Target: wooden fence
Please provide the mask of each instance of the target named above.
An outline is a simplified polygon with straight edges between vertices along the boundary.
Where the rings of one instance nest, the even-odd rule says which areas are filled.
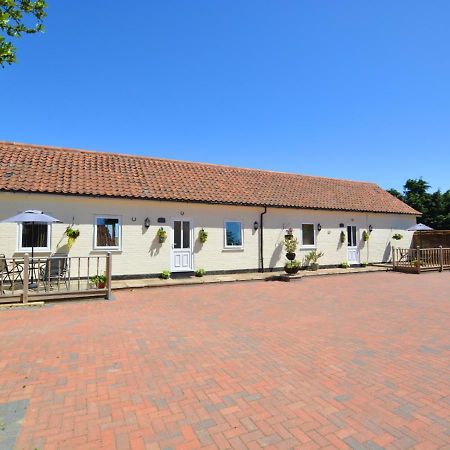
[[[445,269],[450,269],[450,248],[444,248],[441,246],[434,248],[422,248],[418,247],[414,248],[392,248],[392,258],[393,270],[411,273],[420,273],[423,271],[428,271],[435,270],[442,271]]]
[[[81,257],[69,257],[65,255],[54,255],[50,257],[33,259],[27,254],[20,258],[6,258],[0,255],[0,303],[24,303],[34,301],[97,297],[111,298],[112,255],[109,253],[105,255]]]

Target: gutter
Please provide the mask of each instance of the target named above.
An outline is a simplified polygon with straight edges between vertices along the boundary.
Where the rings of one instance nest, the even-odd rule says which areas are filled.
[[[267,206],[264,206],[264,210],[260,215],[260,272],[264,273],[264,238],[263,234],[264,228],[263,217],[267,212]]]

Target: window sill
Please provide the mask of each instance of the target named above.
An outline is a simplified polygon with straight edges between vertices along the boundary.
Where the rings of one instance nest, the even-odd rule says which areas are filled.
[[[115,253],[122,252],[122,249],[118,248],[93,248],[93,251],[96,252],[113,252]]]
[[[234,248],[223,248],[222,251],[225,252],[240,252],[244,251],[244,248],[242,247],[238,247]]]
[[[302,245],[301,247],[300,245],[300,250],[312,250],[317,249],[317,246],[315,245]]]

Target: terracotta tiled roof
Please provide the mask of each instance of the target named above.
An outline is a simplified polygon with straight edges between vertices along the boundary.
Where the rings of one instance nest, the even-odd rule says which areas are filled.
[[[235,167],[99,152],[0,142],[0,190],[62,194],[201,202],[227,204],[320,209],[411,214],[419,213],[373,183],[351,181]]]

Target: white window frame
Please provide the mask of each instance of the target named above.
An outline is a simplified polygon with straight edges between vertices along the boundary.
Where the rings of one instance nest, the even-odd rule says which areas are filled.
[[[313,249],[317,248],[317,234],[316,225],[313,223],[302,223],[300,227],[300,247],[306,249]],[[309,244],[303,244],[303,225],[312,225],[313,227],[314,244],[313,245]]]
[[[244,247],[244,229],[243,222],[239,220],[230,219],[226,219],[225,221],[224,219],[224,249],[227,250],[242,250]],[[226,226],[227,223],[238,223],[240,224],[241,234],[241,244],[240,246],[236,245],[227,245]]]
[[[22,243],[23,223],[18,223],[18,227],[17,246],[18,252],[31,253],[33,248],[29,247],[24,247],[23,248]],[[34,247],[34,253],[41,252],[50,252],[51,250],[51,230],[52,228],[50,223],[46,224],[43,225],[47,225],[47,246],[43,247]]]
[[[122,248],[122,216],[117,215],[101,214],[96,214],[94,217],[94,227],[93,240],[94,238],[93,246],[94,250],[116,251],[120,251]],[[119,246],[97,246],[97,219],[118,219],[119,229]]]

